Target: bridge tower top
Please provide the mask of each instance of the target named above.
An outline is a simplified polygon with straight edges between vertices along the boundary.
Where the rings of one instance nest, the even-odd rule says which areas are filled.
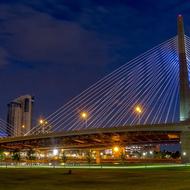
[[[185,47],[184,30],[183,23],[183,19],[182,15],[178,15],[177,23],[178,27],[178,47],[179,65],[179,81],[180,89],[179,87],[180,95],[180,121],[190,120],[190,91],[189,86],[188,71],[187,64]]]

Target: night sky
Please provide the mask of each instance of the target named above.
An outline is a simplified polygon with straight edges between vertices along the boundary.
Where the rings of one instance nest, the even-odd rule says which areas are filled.
[[[35,117],[42,116],[47,116],[56,110],[70,99],[84,90],[98,80],[115,69],[141,53],[170,38],[176,35],[176,17],[180,12],[184,17],[186,34],[190,34],[190,3],[186,0],[161,0],[157,1],[147,0],[136,1],[132,0],[40,0],[0,0],[0,117],[6,120],[7,103],[11,100],[21,95],[30,94],[35,96]]]

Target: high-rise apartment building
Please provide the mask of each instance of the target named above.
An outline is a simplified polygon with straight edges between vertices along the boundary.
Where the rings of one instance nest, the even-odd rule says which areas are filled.
[[[7,120],[8,124],[7,129],[8,136],[21,136],[23,135],[31,129],[32,125],[32,116],[34,100],[34,97],[30,95],[23,95],[25,96],[21,96],[15,99],[8,104],[8,109]]]

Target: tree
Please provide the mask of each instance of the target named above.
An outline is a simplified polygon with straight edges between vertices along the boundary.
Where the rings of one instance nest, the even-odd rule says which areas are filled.
[[[142,154],[140,152],[136,151],[132,154],[137,158],[141,158]]]
[[[5,158],[4,150],[2,149],[0,149],[0,161],[3,161]]]
[[[12,160],[16,162],[16,165],[18,161],[19,163],[20,159],[20,152],[17,148],[15,151],[14,149],[12,156]]]
[[[126,159],[126,152],[124,151],[122,151],[120,155],[121,162],[124,164]]]
[[[161,152],[159,152],[155,151],[154,154],[154,158],[155,158],[159,159],[163,157],[162,156]]]
[[[63,152],[61,156],[61,160],[65,163],[66,163],[68,159],[65,152]]]
[[[26,159],[32,161],[36,159],[35,152],[35,150],[31,149],[30,148],[27,152],[27,154]]]
[[[90,151],[88,151],[86,155],[86,158],[89,165],[91,163],[93,159],[92,155]]]
[[[171,157],[174,159],[178,159],[180,156],[180,152],[178,151],[174,152],[176,153],[172,153]]]

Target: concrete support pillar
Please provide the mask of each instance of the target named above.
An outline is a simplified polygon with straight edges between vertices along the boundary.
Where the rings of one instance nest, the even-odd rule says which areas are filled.
[[[181,137],[180,135],[181,143],[181,157],[182,163],[190,163],[190,132],[186,131],[182,132],[181,133]]]
[[[186,56],[185,44],[184,31],[183,22],[183,18],[180,14],[178,17],[178,45],[179,63],[179,74],[180,90],[179,88],[180,96],[180,121],[189,120],[190,118],[190,91],[189,87],[188,70]]]
[[[96,164],[100,164],[101,163],[101,159],[100,150],[96,150]]]

